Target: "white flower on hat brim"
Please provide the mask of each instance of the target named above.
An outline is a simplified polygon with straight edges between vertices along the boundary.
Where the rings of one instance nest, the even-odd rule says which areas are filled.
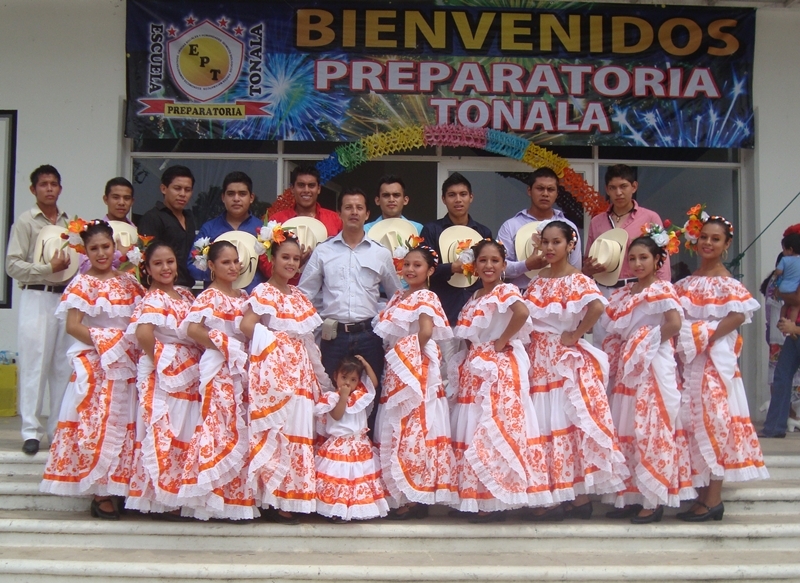
[[[367,234],[369,238],[385,247],[392,252],[399,246],[405,245],[408,240],[412,235],[417,236],[418,234],[417,229],[408,220],[401,218],[391,218],[382,220],[372,226]]]
[[[70,264],[66,269],[43,276],[43,279],[54,284],[60,284],[69,280],[77,273],[80,261],[78,252],[74,249],[70,247],[64,247],[66,240],[62,238],[62,234],[68,234],[68,229],[55,225],[47,225],[42,228],[37,237],[34,247],[33,263],[38,264],[49,264],[55,254],[63,248],[68,254],[70,259]]]
[[[526,224],[518,230],[515,236],[514,244],[517,261],[525,261],[538,250],[535,249],[532,236],[542,234],[538,227],[545,221],[533,221]],[[532,279],[539,273],[540,269],[526,271],[525,274],[527,277]]]
[[[593,276],[597,283],[609,287],[613,286],[619,281],[619,274],[627,253],[628,233],[624,229],[614,228],[600,235],[593,243],[587,255],[607,270]]]
[[[255,236],[249,233],[242,231],[229,231],[218,236],[214,242],[223,241],[227,241],[231,243],[236,247],[240,264],[240,275],[233,283],[233,288],[240,289],[247,287],[252,281],[256,272],[258,261],[256,250],[258,242]]]
[[[136,227],[128,223],[121,221],[108,221],[114,233],[114,241],[118,249],[126,249],[138,243],[139,236]]]
[[[439,247],[442,257],[442,263],[453,263],[457,261],[459,253],[457,249],[459,242],[471,240],[471,246],[475,245],[483,238],[479,232],[472,228],[461,225],[454,225],[444,230],[439,237]],[[470,283],[467,277],[460,273],[451,276],[448,282],[451,286],[462,288],[470,287],[474,282]]]

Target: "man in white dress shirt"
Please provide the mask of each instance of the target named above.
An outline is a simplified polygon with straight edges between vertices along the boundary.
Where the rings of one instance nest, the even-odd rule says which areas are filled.
[[[332,377],[337,365],[345,356],[360,355],[364,357],[380,380],[384,367],[384,353],[381,339],[372,331],[372,320],[383,307],[380,296],[381,285],[389,298],[400,289],[401,284],[394,267],[391,254],[386,248],[366,236],[364,225],[368,215],[366,195],[361,189],[345,189],[340,196],[340,215],[343,222],[343,230],[316,247],[305,267],[298,287],[314,304],[325,323],[321,343],[322,363],[328,375]],[[373,410],[368,422],[371,431],[377,411],[377,405]],[[377,386],[376,405],[380,397],[381,389]]]

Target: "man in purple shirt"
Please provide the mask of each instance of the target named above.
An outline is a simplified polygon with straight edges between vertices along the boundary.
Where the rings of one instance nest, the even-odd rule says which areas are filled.
[[[106,221],[118,221],[132,224],[128,217],[131,208],[134,200],[134,189],[132,184],[124,177],[116,177],[111,179],[106,183],[104,192],[103,201],[107,208],[107,213],[102,219]],[[85,254],[81,254],[79,271],[84,274],[90,269],[91,265],[89,259]],[[121,263],[120,259],[122,255],[128,249],[116,249],[114,255],[112,262],[112,268],[117,269]]]
[[[515,239],[518,231],[527,224],[534,221],[555,220],[561,220],[573,227],[578,235],[580,231],[574,223],[567,219],[561,210],[553,208],[558,195],[558,177],[551,169],[544,167],[536,170],[530,176],[527,191],[531,201],[531,206],[526,210],[519,211],[515,216],[503,223],[498,232],[498,237],[505,247],[507,255],[506,280],[522,288],[526,288],[530,280],[526,274],[527,271],[544,268],[546,263],[543,257],[533,255],[525,260],[520,260],[516,255]],[[581,255],[580,234],[576,245],[569,257],[569,263],[578,269],[581,269]]]

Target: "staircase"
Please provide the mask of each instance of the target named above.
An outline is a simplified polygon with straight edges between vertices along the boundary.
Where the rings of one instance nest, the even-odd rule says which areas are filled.
[[[239,582],[372,581],[502,581],[506,582],[539,581],[800,581],[800,434],[763,442],[771,480],[724,487],[725,516],[722,522],[690,524],[675,520],[672,512],[658,525],[637,525],[602,518],[608,507],[595,503],[595,517],[588,521],[571,520],[556,524],[533,524],[522,521],[513,511],[504,523],[474,525],[446,516],[446,509],[436,507],[429,519],[399,523],[382,520],[335,525],[315,516],[304,518],[298,527],[255,521],[240,524],[220,522],[161,522],[144,515],[126,515],[119,521],[101,521],[88,516],[89,500],[39,494],[38,485],[47,453],[27,456],[19,452],[18,419],[0,420],[0,580],[29,583],[78,581],[123,583],[211,581]]]

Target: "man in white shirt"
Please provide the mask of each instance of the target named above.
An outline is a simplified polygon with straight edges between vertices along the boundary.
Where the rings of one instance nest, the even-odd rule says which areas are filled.
[[[364,228],[368,213],[366,195],[361,189],[345,189],[340,196],[340,216],[343,222],[343,230],[316,247],[305,267],[298,287],[314,304],[325,322],[321,344],[322,363],[328,375],[332,377],[337,365],[345,356],[360,355],[364,357],[380,380],[384,367],[384,353],[381,339],[372,331],[372,320],[383,307],[379,292],[381,285],[389,298],[402,286],[393,265],[391,253],[385,248],[367,237]],[[367,423],[372,431],[377,410],[375,406]],[[378,385],[376,403],[382,393]],[[332,333],[335,329],[335,337],[326,339]]]
[[[36,200],[36,205],[20,215],[12,226],[6,261],[6,273],[15,280],[21,289],[20,294],[18,336],[19,407],[24,452],[32,456],[39,451],[39,444],[46,432],[51,441],[57,424],[62,399],[71,375],[71,362],[65,357],[70,343],[63,321],[54,316],[67,282],[55,286],[45,278],[70,267],[70,258],[66,250],[58,251],[49,263],[37,263],[34,258],[34,249],[37,238],[43,227],[49,225],[68,226],[68,215],[57,207],[57,202],[62,190],[60,173],[53,166],[43,165],[32,172],[30,190]],[[43,425],[42,415],[45,387],[49,388],[49,416],[46,429]]]
[[[505,247],[507,255],[506,280],[522,288],[526,288],[530,280],[525,274],[528,271],[545,267],[546,263],[543,257],[533,255],[523,262],[516,255],[515,240],[517,233],[525,224],[536,221],[553,220],[561,220],[573,227],[578,235],[580,231],[574,223],[567,219],[562,211],[553,207],[558,195],[558,177],[551,169],[544,167],[538,169],[531,174],[527,191],[531,199],[531,205],[528,209],[519,211],[515,216],[503,223],[498,233],[498,237]],[[568,259],[569,263],[580,270],[582,266],[580,239],[580,234],[575,248],[571,253]]]

